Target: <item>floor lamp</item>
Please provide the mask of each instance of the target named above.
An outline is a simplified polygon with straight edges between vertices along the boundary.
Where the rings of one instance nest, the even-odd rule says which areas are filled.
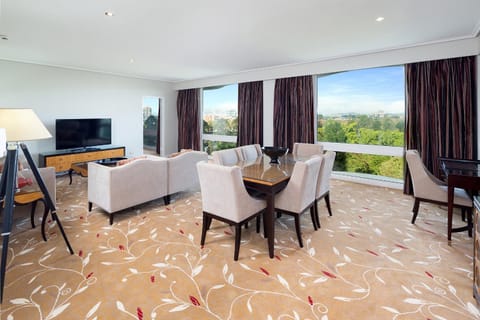
[[[0,180],[0,202],[4,201],[0,208],[0,214],[3,210],[2,231],[1,235],[3,239],[0,272],[0,304],[3,300],[3,292],[5,281],[5,277],[9,237],[12,229],[14,205],[14,197],[17,190],[17,176],[18,154],[19,147],[21,148],[41,191],[45,198],[45,202],[54,220],[56,221],[70,253],[74,253],[56,213],[56,207],[36,166],[26,145],[20,141],[37,140],[51,138],[51,135],[37,116],[32,109],[8,109],[0,108],[0,128],[5,135],[6,147],[7,154]],[[5,149],[5,143],[2,147]],[[0,146],[0,154],[2,149]]]

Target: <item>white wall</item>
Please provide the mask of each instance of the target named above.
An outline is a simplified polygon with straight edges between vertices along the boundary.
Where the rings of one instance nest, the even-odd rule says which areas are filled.
[[[162,145],[163,155],[177,151],[177,132],[176,93],[173,89],[171,83],[122,77],[112,75],[22,63],[0,60],[0,108],[33,108],[53,136],[55,132],[54,124],[56,118],[105,117],[112,117],[112,144],[125,146],[128,157],[143,154],[143,135],[142,96],[157,96],[163,98],[162,125]],[[55,143],[53,138],[48,140],[28,142],[28,145],[34,159],[38,160],[38,153],[55,150]]]

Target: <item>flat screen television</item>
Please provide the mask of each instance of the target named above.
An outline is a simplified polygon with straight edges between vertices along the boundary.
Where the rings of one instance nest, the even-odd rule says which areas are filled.
[[[55,128],[55,134],[56,150],[71,149],[80,149],[111,144],[111,118],[92,118],[90,119],[56,119]]]

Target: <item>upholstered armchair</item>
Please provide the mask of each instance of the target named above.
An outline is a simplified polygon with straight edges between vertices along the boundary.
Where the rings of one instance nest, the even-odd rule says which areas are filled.
[[[237,261],[239,256],[241,233],[241,226],[258,215],[262,214],[266,207],[266,201],[253,198],[247,192],[242,179],[241,169],[237,166],[224,166],[210,163],[200,162],[197,165],[201,191],[203,212],[203,220],[201,240],[201,246],[205,244],[206,233],[210,227],[212,218],[226,223],[235,226],[235,243],[234,260]]]
[[[324,150],[323,145],[316,143],[318,144],[302,143],[294,143],[293,149],[292,153],[295,159],[307,158],[312,156],[315,155],[322,155]]]
[[[303,247],[303,242],[301,237],[300,222],[300,215],[309,208],[314,228],[317,231],[317,226],[315,216],[315,212],[313,207],[315,203],[316,188],[320,167],[323,159],[319,156],[315,156],[304,162],[300,161],[296,162],[290,179],[285,189],[278,193],[275,198],[275,210],[280,213],[284,213],[293,216],[295,220],[295,226],[300,248]]]
[[[448,188],[446,184],[431,174],[425,166],[417,150],[407,150],[406,154],[406,158],[412,181],[415,202],[412,211],[413,211],[413,215],[411,223],[414,224],[416,219],[421,201],[441,204],[446,205],[448,201]],[[464,189],[455,188],[454,193],[454,206],[466,211],[468,214],[467,218],[471,221],[471,218],[473,203],[471,198]]]

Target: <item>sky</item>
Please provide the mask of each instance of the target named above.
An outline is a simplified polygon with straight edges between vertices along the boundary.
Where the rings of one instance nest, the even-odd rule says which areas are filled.
[[[382,111],[386,113],[404,113],[404,70],[403,66],[387,67],[366,69],[344,72],[328,75],[318,77],[318,108],[317,112],[325,115],[352,112],[367,114]]]
[[[318,77],[318,113],[326,115],[355,112],[358,113],[372,113],[380,111],[387,113],[404,113],[404,70],[403,66],[386,67],[365,69],[337,73]],[[227,85],[215,90],[203,90],[204,113],[210,113],[215,112],[222,113],[226,110],[236,110],[238,97],[237,84]]]

